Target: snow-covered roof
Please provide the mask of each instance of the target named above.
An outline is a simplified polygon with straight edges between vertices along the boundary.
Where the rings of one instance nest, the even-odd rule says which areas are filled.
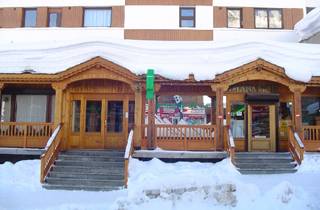
[[[320,7],[318,7],[314,9],[309,13],[301,20],[295,25],[294,29],[297,33],[299,36],[301,40],[303,40],[307,39],[320,32]]]
[[[213,79],[215,75],[240,66],[260,58],[284,68],[287,75],[291,78],[299,81],[308,82],[312,76],[320,76],[320,45],[314,45],[298,43],[264,42],[182,42],[115,40],[80,42],[76,39],[72,41],[61,42],[51,41],[53,42],[4,43],[0,43],[0,73],[20,73],[24,70],[31,69],[39,73],[56,73],[62,71],[93,58],[99,56],[124,67],[136,74],[144,74],[148,68],[153,68],[157,74],[173,79],[184,79],[188,77],[189,73],[194,73],[196,80],[202,80]]]

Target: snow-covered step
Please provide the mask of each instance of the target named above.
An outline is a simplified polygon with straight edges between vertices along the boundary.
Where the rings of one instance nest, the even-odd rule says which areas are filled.
[[[296,168],[297,164],[292,158],[291,154],[286,152],[282,153],[252,152],[254,153],[246,152],[238,152],[235,156],[235,165],[242,174],[274,174],[289,173],[293,173],[297,171]]]
[[[73,151],[62,152],[60,153],[51,170],[45,180],[44,188],[48,189],[71,190],[107,191],[114,190],[124,187],[124,151],[106,150],[71,150]]]

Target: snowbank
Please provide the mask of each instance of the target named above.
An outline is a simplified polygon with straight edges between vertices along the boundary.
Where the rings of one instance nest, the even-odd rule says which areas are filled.
[[[299,36],[302,41],[311,37],[317,33],[320,32],[320,7],[318,7],[314,9],[309,13],[301,20],[295,25],[294,29]]]
[[[103,58],[125,67],[137,75],[145,73],[147,69],[154,68],[156,73],[168,78],[181,80],[188,78],[189,73],[194,73],[196,80],[208,80],[213,79],[215,75],[261,58],[284,68],[288,76],[299,81],[308,82],[312,76],[320,76],[320,45],[314,45],[297,43],[265,42],[186,42],[145,41],[115,40],[110,39],[103,41],[85,42],[75,39],[74,41],[62,42],[53,41],[49,42],[28,43],[0,42],[0,73],[20,73],[24,70],[28,69],[32,69],[39,73],[56,73],[67,69],[95,57],[99,56]]]

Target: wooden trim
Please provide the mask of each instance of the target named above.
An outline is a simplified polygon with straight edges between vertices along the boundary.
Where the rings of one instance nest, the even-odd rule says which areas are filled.
[[[171,41],[209,41],[213,40],[213,30],[206,30],[184,29],[125,29],[124,32],[124,38],[126,39],[143,40],[161,40],[166,41],[164,40]]]
[[[52,103],[52,95],[47,95],[47,99],[46,110],[46,122],[50,122],[52,121],[51,117],[52,113],[52,105],[51,107]]]
[[[126,0],[125,3],[125,5],[185,5],[196,6],[196,5],[211,6],[212,4],[212,0]]]
[[[17,106],[16,99],[16,95],[11,95],[11,108],[10,112],[11,110],[10,116],[10,120],[11,122],[15,122],[16,120],[16,112]]]
[[[227,11],[226,7],[213,7],[213,16],[214,28],[223,28],[227,27],[227,20],[225,19],[227,16]]]
[[[125,7],[123,6],[113,6],[112,9],[112,17],[111,21],[112,19],[111,27],[124,27],[125,13]]]

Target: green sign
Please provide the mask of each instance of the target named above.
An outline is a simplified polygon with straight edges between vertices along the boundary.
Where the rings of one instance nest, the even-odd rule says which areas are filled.
[[[149,100],[150,100],[154,98],[154,70],[152,69],[148,69],[146,79],[146,99]]]

